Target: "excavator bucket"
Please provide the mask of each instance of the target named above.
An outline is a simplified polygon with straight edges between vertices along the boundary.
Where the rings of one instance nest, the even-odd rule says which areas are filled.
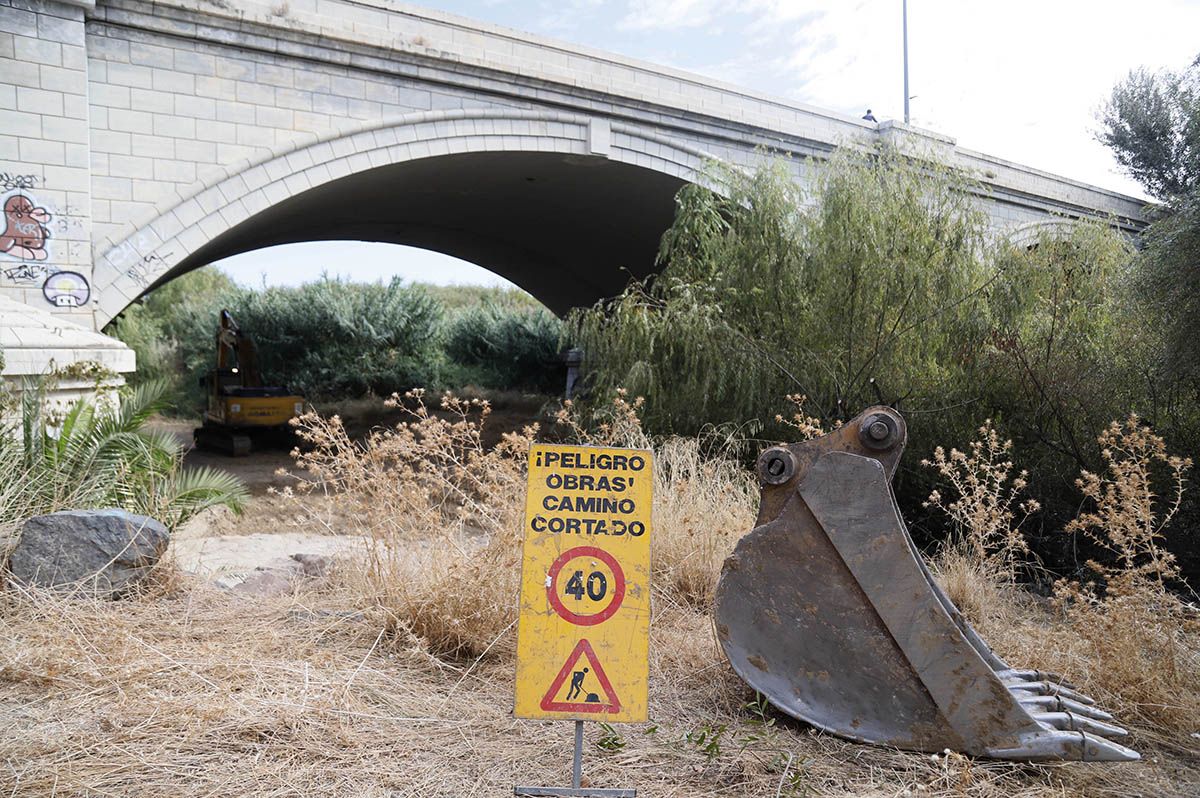
[[[765,450],[756,463],[763,494],[756,528],[741,539],[723,567],[716,600],[717,632],[728,658],[739,675],[781,711],[831,733],[858,741],[932,753],[948,749],[984,757],[1012,760],[1132,761],[1139,754],[1113,741],[1127,734],[1109,715],[1055,674],[1011,667],[991,651],[932,578],[905,527],[891,489],[891,480],[906,442],[906,424],[898,412],[875,406],[834,432],[817,439]]]

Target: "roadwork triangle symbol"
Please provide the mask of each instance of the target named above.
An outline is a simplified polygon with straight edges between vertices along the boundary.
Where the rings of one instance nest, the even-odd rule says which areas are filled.
[[[582,638],[568,657],[540,703],[541,710],[580,713],[616,713],[620,711],[620,702],[589,641]],[[571,681],[564,691],[569,676]],[[579,660],[586,659],[586,664]]]

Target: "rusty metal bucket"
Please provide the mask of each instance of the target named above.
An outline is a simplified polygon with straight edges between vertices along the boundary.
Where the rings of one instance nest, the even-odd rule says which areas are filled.
[[[889,407],[873,407],[833,433],[817,439],[765,450],[756,464],[763,489],[757,527],[741,539],[723,567],[716,600],[717,632],[728,658],[739,675],[783,712],[834,734],[859,741],[921,751],[953,750],[979,756],[1012,760],[1132,761],[1139,754],[1111,740],[1127,733],[1110,722],[1113,718],[1055,674],[1011,668],[989,649],[931,577],[900,516],[890,483],[906,441],[905,420]]]

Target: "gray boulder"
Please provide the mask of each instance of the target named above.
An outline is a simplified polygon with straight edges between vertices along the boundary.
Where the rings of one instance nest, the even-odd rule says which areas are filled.
[[[170,534],[163,524],[151,518],[116,509],[64,511],[31,518],[24,523],[9,560],[10,578],[20,583],[72,594],[116,598],[144,579],[166,550]]]

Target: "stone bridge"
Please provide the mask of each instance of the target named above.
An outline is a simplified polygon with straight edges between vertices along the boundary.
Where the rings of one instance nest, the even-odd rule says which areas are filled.
[[[630,276],[650,272],[659,236],[671,220],[676,189],[699,178],[708,158],[749,167],[768,150],[790,157],[798,179],[805,179],[806,161],[847,142],[880,140],[934,155],[978,174],[985,187],[979,198],[1001,234],[1026,235],[1040,226],[1098,214],[1131,231],[1144,224],[1141,201],[957,147],[951,138],[891,122],[878,125],[716,83],[701,77],[388,0],[0,0],[0,188],[6,227],[0,238],[0,295],[96,331],[153,286],[222,257],[278,243],[330,239],[362,239],[416,245],[461,257],[506,276],[558,312],[618,292]]]

